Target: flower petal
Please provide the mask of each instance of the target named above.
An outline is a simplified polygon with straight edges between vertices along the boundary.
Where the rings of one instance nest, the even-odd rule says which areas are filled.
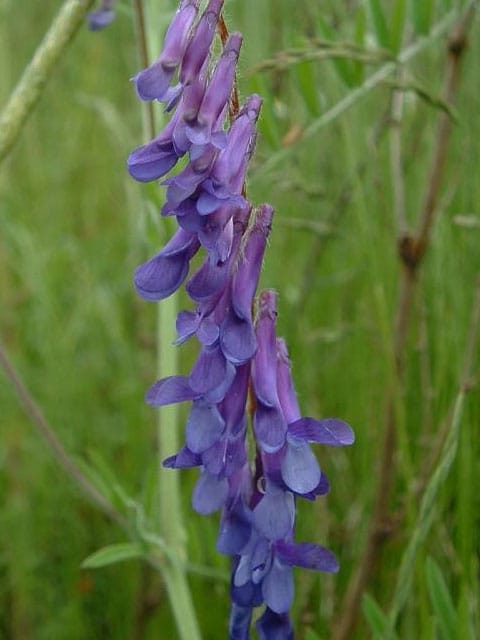
[[[225,423],[216,406],[208,404],[201,400],[197,400],[194,404],[189,417],[186,428],[186,440],[188,448],[193,452],[199,454],[207,450],[218,441],[225,427]]]
[[[153,385],[146,394],[146,403],[155,407],[160,407],[181,402],[194,400],[200,396],[190,388],[187,377],[179,376],[172,376],[160,380]]]
[[[281,539],[290,534],[293,528],[295,519],[295,506],[293,494],[288,491],[284,491],[267,482],[267,491],[253,510],[255,525],[259,532],[270,540],[276,540]]]
[[[219,478],[204,471],[200,477],[195,487],[192,498],[192,506],[197,512],[203,515],[209,515],[220,509],[223,506],[228,495],[228,480],[225,478]]]
[[[308,417],[297,420],[288,426],[288,435],[306,441],[329,446],[336,447],[351,445],[355,439],[354,433],[350,426],[342,420],[336,419],[326,419],[319,421]]]
[[[289,543],[282,541],[275,542],[276,553],[283,563],[312,570],[330,573],[336,573],[339,569],[337,558],[331,551],[321,546],[307,543],[299,544]]]
[[[256,436],[259,443],[263,450],[268,453],[273,453],[277,451],[283,446],[287,429],[287,425],[280,410],[276,407],[269,407],[258,402],[256,411],[254,417],[254,427]]]
[[[185,446],[179,453],[173,456],[168,457],[163,461],[162,466],[166,468],[178,469],[191,468],[196,467],[201,465],[201,457],[198,455],[193,453]]]
[[[266,607],[265,611],[256,624],[256,629],[259,635],[259,640],[294,640],[294,631],[288,614],[277,614],[268,607]]]
[[[293,572],[290,566],[282,564],[275,558],[271,568],[262,583],[262,593],[267,606],[276,613],[281,614],[289,611],[293,603],[294,591]]]
[[[317,486],[321,477],[321,473],[319,465],[308,443],[301,442],[296,444],[287,441],[285,454],[282,460],[281,467],[282,478],[289,489],[298,494],[306,494],[314,490]]]

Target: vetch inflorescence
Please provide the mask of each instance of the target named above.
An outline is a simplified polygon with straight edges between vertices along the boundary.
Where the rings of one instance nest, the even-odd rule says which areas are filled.
[[[339,569],[334,553],[318,545],[295,542],[296,499],[312,500],[329,492],[329,484],[311,448],[312,443],[336,447],[353,444],[354,436],[350,427],[340,419],[315,420],[301,415],[291,375],[291,366],[285,342],[276,336],[277,294],[269,289],[256,296],[264,256],[274,211],[268,204],[253,208],[246,196],[245,183],[248,164],[255,146],[257,122],[263,100],[257,95],[249,96],[232,118],[231,101],[242,37],[238,32],[224,38],[222,55],[216,62],[212,51],[224,0],[210,0],[200,16],[200,0],[182,0],[167,32],[163,50],[157,61],[134,77],[137,94],[143,100],[163,102],[172,117],[163,131],[152,141],[135,150],[128,159],[128,171],[140,183],[165,178],[181,158],[188,157],[184,169],[161,182],[166,186],[166,201],[161,214],[177,218],[178,230],[158,254],[136,269],[135,286],[144,300],[157,302],[175,293],[187,279],[192,258],[201,250],[205,255],[204,262],[184,286],[195,308],[180,312],[177,318],[178,345],[196,336],[201,351],[189,376],[171,376],[155,383],[147,394],[147,402],[155,407],[184,402],[192,403],[186,426],[186,446],[163,462],[170,469],[199,467],[201,472],[192,497],[193,509],[204,515],[222,511],[217,551],[232,557],[230,639],[248,640],[254,608],[266,605],[256,625],[261,640],[288,640],[294,637],[289,615],[294,596],[293,566],[331,573]],[[255,450],[250,452],[246,432],[251,425]]]

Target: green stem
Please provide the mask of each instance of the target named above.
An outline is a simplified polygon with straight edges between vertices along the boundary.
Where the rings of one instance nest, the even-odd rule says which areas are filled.
[[[41,96],[44,88],[57,63],[68,46],[72,42],[94,0],[66,0],[55,18],[14,90],[0,117],[0,162],[6,157],[15,144],[27,120]]]
[[[179,412],[177,404],[158,410],[159,498],[160,534],[169,548],[174,549],[176,557],[185,559],[186,533],[183,523],[182,512],[180,478],[178,472],[162,469],[161,464],[164,458],[177,452],[180,447],[178,434],[179,420]],[[188,585],[184,564],[170,560],[163,570],[163,574],[176,623],[179,636],[182,640],[200,640],[201,636]],[[177,296],[172,296],[158,305],[158,324],[157,337],[158,359],[158,374],[159,378],[175,374],[178,370],[178,358],[176,349],[171,344],[176,339],[175,326],[177,311]]]

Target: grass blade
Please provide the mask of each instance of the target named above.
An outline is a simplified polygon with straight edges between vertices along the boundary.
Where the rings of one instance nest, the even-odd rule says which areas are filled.
[[[440,568],[432,558],[428,557],[426,563],[426,578],[429,595],[436,619],[437,619],[440,632],[444,640],[455,640],[458,626],[458,617],[448,588]]]

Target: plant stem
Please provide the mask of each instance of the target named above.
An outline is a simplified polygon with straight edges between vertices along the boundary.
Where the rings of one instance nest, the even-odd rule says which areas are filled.
[[[0,117],[0,162],[6,157],[15,144],[27,120],[41,96],[44,88],[57,63],[83,23],[85,17],[94,0],[66,0],[54,20],[20,79],[2,113]]]

